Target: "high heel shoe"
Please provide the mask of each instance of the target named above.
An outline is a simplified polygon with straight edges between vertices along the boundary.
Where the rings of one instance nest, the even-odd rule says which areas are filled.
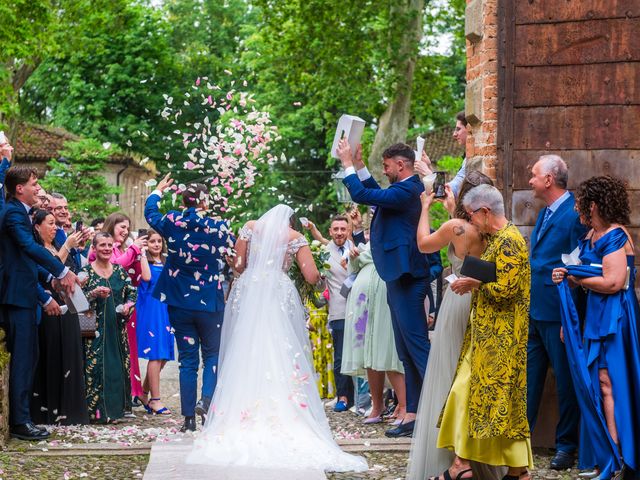
[[[134,396],[132,404],[136,407],[143,407],[147,412],[147,413],[151,414],[153,413],[151,409],[150,409],[148,405],[148,401],[145,403],[144,399],[142,397],[138,396]],[[143,395],[147,397],[149,396],[149,392],[147,391],[143,391]]]
[[[145,407],[150,414],[157,415],[171,415],[172,413],[167,407],[163,407],[157,410],[150,406],[150,403],[154,401],[159,401],[162,399],[160,398],[150,398],[149,402]]]

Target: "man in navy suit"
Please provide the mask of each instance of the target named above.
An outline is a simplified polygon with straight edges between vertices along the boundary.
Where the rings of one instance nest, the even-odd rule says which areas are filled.
[[[7,334],[7,345],[11,354],[9,386],[10,408],[10,432],[13,437],[29,440],[41,440],[49,434],[32,423],[29,411],[29,406],[32,393],[33,373],[35,369],[38,355],[37,322],[38,301],[43,292],[39,291],[38,280],[47,281],[51,275],[56,276],[58,285],[71,293],[77,281],[77,277],[46,249],[35,241],[29,212],[38,201],[39,188],[36,169],[20,166],[10,168],[6,174],[5,183],[7,202],[0,216],[0,307],[3,327]],[[50,300],[47,308],[56,309],[55,301]]]
[[[216,221],[203,215],[208,206],[209,195],[206,186],[192,183],[181,195],[185,209],[181,211],[171,211],[164,215],[159,210],[159,203],[163,194],[173,183],[168,174],[146,200],[145,217],[150,226],[162,235],[167,243],[168,255],[164,269],[153,292],[153,296],[168,305],[169,320],[174,330],[179,354],[179,376],[182,414],[185,418],[182,431],[195,431],[195,414],[205,417],[216,386],[218,357],[224,312],[224,301],[221,272],[225,266],[221,252],[232,245],[227,222]],[[200,348],[203,356],[203,377],[201,400],[197,402],[197,381]]]
[[[543,155],[533,166],[529,183],[536,197],[543,201],[547,206],[540,211],[530,240],[531,248],[531,293],[527,375],[527,414],[531,432],[535,427],[549,362],[552,367],[556,378],[560,418],[556,431],[556,453],[550,464],[551,469],[564,470],[573,466],[578,441],[579,412],[565,348],[560,337],[560,301],[557,288],[552,281],[551,273],[554,268],[563,266],[560,255],[572,252],[578,245],[578,241],[586,232],[586,228],[580,223],[578,215],[574,209],[575,200],[573,195],[567,191],[568,169],[562,158],[556,155]]]
[[[430,289],[430,267],[426,256],[417,249],[416,236],[421,207],[419,197],[425,188],[413,169],[415,155],[412,148],[404,144],[395,144],[383,152],[383,170],[391,184],[389,188],[383,190],[368,172],[361,158],[361,145],[353,157],[348,141],[344,139],[339,144],[338,153],[346,174],[343,181],[355,203],[376,206],[370,229],[371,250],[376,269],[387,286],[387,299],[391,312],[396,348],[404,367],[407,399],[407,413],[402,424],[386,432],[387,437],[412,436],[416,414],[430,347],[424,300]]]

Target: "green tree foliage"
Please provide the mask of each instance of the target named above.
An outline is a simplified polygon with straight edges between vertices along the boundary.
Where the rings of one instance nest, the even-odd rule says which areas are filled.
[[[164,132],[158,114],[164,102],[162,95],[174,74],[174,60],[169,44],[171,31],[160,11],[130,0],[79,0],[66,2],[68,8],[61,15],[68,28],[58,37],[62,43],[56,53],[45,60],[31,77],[24,91],[22,107],[25,114],[35,121],[52,123],[84,136],[114,143],[124,148],[134,144],[137,152],[157,158],[163,153],[158,140]]]
[[[2,19],[2,28],[0,28],[0,128],[7,129],[18,114],[17,93],[44,56],[50,53],[54,47],[51,36],[52,30],[56,24],[56,19],[52,13],[54,4],[52,0],[6,0],[0,2],[0,19]]]
[[[67,198],[69,203],[75,210],[72,214],[79,216],[85,221],[110,214],[119,208],[108,204],[111,196],[120,193],[120,188],[109,186],[103,172],[108,158],[122,153],[112,148],[107,150],[98,142],[93,139],[66,142],[58,160],[53,159],[47,164],[49,169],[40,183],[47,192],[56,192],[63,193]]]
[[[369,123],[363,139],[367,159],[376,131],[378,119],[387,106],[398,79],[397,65],[400,33],[410,18],[397,14],[396,2],[320,0],[171,0],[152,4],[142,0],[33,0],[38,5],[53,5],[53,10],[42,10],[39,21],[55,12],[54,49],[45,52],[43,60],[21,91],[21,110],[28,120],[65,127],[74,133],[109,142],[151,157],[162,171],[172,171],[179,182],[191,179],[193,173],[182,170],[183,153],[171,143],[172,129],[160,116],[165,95],[180,99],[197,78],[206,76],[223,88],[232,89],[232,82],[246,79],[261,108],[268,109],[283,138],[272,153],[285,156],[285,160],[263,168],[262,176],[246,208],[246,215],[254,217],[276,203],[285,201],[298,208],[300,214],[321,223],[339,209],[330,176],[338,168],[328,154],[338,116],[344,113],[359,115]],[[409,138],[442,124],[451,124],[455,112],[462,108],[465,69],[463,28],[464,0],[426,1],[423,19],[424,35],[420,45],[412,87]],[[197,117],[197,109],[183,104],[183,118]],[[447,50],[438,44],[445,35],[451,46]]]

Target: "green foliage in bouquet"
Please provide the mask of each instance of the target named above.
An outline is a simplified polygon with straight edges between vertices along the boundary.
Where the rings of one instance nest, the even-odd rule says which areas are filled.
[[[313,259],[318,270],[322,276],[326,276],[330,275],[330,265],[328,262],[330,255],[328,248],[316,240],[310,241],[310,247]],[[314,299],[315,287],[307,282],[306,281],[297,263],[295,261],[289,271],[289,276],[294,283],[302,299]]]

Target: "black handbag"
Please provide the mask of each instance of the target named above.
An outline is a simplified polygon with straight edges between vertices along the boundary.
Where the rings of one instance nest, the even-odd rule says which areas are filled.
[[[483,260],[477,257],[467,255],[464,259],[460,272],[464,276],[473,278],[482,282],[483,283],[487,283],[496,282],[497,279],[496,274],[496,267],[495,263]]]

